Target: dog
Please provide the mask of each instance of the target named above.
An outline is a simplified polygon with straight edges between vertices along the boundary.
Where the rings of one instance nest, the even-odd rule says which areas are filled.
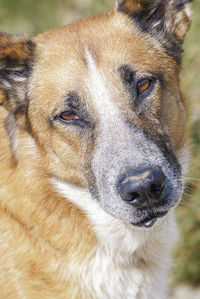
[[[62,28],[47,31],[31,39],[24,35],[11,35],[0,32],[0,154],[1,160],[0,183],[0,298],[16,298],[115,299],[164,299],[167,295],[167,277],[171,260],[171,249],[177,237],[174,210],[180,200],[188,156],[186,125],[187,115],[185,103],[180,91],[179,77],[183,42],[191,22],[191,0],[118,0],[112,11],[76,21]]]

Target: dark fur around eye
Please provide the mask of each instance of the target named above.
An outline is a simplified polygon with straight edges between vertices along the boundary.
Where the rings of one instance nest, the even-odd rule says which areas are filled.
[[[119,68],[119,72],[125,86],[127,90],[136,101],[140,101],[151,93],[157,80],[157,76],[146,76],[139,78],[137,77],[139,77],[136,72],[131,66],[127,65],[124,65]],[[148,84],[145,88],[144,84]]]

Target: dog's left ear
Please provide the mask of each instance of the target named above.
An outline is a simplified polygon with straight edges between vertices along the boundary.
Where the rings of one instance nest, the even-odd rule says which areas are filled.
[[[126,14],[129,15],[142,30],[156,37],[164,46],[166,50],[170,52],[170,55],[174,57],[177,61],[181,59],[182,46],[186,33],[190,27],[191,19],[191,4],[192,0],[118,0],[116,4],[117,10]]]
[[[0,104],[6,107],[11,113],[15,115],[19,113],[23,113],[25,109],[26,103],[26,92],[27,82],[30,74],[31,68],[31,63],[33,51],[35,46],[33,42],[29,39],[23,35],[12,35],[0,32],[0,89],[4,95],[4,102],[0,97]]]

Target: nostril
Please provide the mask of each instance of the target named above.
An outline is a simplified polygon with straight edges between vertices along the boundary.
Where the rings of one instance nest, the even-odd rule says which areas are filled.
[[[132,205],[132,206],[136,207],[140,207],[142,205],[143,201],[143,200],[139,194],[140,193],[134,192],[130,192],[125,196],[124,200]]]
[[[163,192],[165,185],[165,184],[161,182],[156,182],[158,183],[153,183],[151,184],[149,192],[152,197],[156,199],[160,199],[161,196]]]
[[[130,192],[127,194],[127,198],[126,201],[133,201],[141,197],[140,196],[137,192]]]
[[[159,192],[163,189],[163,185],[159,184],[152,184],[150,188],[150,192],[153,193]]]

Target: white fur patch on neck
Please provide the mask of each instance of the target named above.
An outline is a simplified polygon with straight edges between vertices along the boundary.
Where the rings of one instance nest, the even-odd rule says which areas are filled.
[[[172,214],[165,218],[160,220],[153,228],[149,229],[135,228],[131,225],[122,222],[109,215],[92,199],[88,190],[79,188],[55,178],[51,178],[51,183],[60,194],[83,210],[88,217],[96,234],[99,241],[99,246],[91,253],[89,261],[86,258],[85,262],[79,270],[82,275],[80,282],[83,289],[87,288],[92,295],[92,298],[119,299],[119,298],[130,299],[148,298],[149,299],[164,299],[166,288],[165,283],[170,261],[169,256],[169,252],[173,243],[176,234]],[[87,293],[86,297],[91,298]]]
[[[85,212],[91,222],[96,233],[100,243],[105,247],[105,243],[108,247],[112,247],[113,252],[120,250],[120,249],[128,253],[133,253],[138,247],[146,241],[147,236],[145,232],[142,232],[142,229],[135,229],[130,225],[124,223],[108,214],[92,199],[90,194],[87,189],[82,189],[52,177],[51,181],[56,188],[58,192],[68,200],[73,203],[78,207]],[[134,234],[134,241],[133,238],[133,232]]]
[[[168,221],[165,221],[165,219],[158,220],[158,223],[153,227],[148,229],[142,228],[137,228],[132,226],[132,225],[119,220],[108,214],[93,200],[88,190],[86,189],[79,188],[68,183],[62,181],[56,178],[52,178],[51,182],[58,192],[68,200],[73,203],[83,211],[84,211],[93,226],[94,231],[98,238],[99,242],[103,247],[107,247],[109,251],[111,250],[113,255],[117,252],[123,252],[128,255],[132,255],[138,248],[145,244],[152,235],[158,234],[164,229],[168,230]]]

